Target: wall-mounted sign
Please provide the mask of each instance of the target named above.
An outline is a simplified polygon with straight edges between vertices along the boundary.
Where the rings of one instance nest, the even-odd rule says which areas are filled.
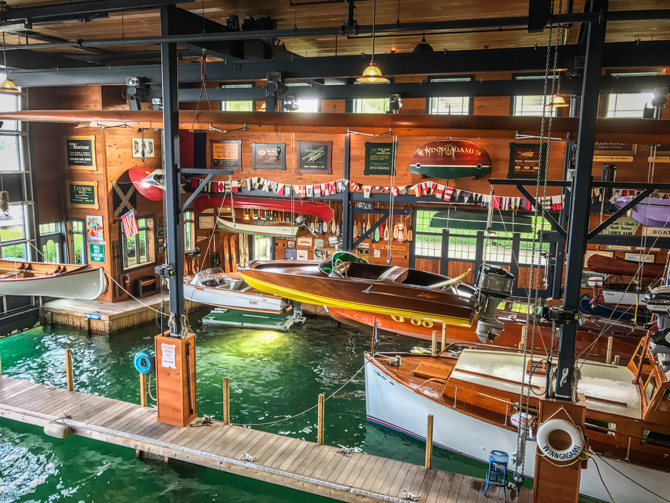
[[[602,234],[631,236],[636,234],[639,227],[640,223],[633,219],[632,217],[625,216],[619,218],[614,222],[605,228]]]
[[[286,143],[276,144],[262,144],[252,143],[252,149],[253,169],[273,169],[286,170]]]
[[[650,227],[644,226],[642,230],[642,236],[659,237],[670,237],[670,228]]]
[[[637,148],[636,144],[617,142],[595,142],[594,151],[594,156],[593,160],[596,162],[633,162],[634,156],[636,152]]]
[[[307,261],[309,257],[308,252],[308,250],[296,250],[296,254],[297,260]]]
[[[67,191],[68,196],[67,203],[68,208],[84,208],[99,209],[98,196],[98,182],[80,181],[66,181]]]
[[[74,136],[70,137],[66,137],[66,160],[68,168],[72,169],[91,170],[96,170],[95,136]]]
[[[625,253],[625,260],[633,262],[648,263],[655,263],[655,255],[649,254]]]
[[[510,154],[508,178],[537,178],[539,169],[543,170],[540,177],[544,177],[546,172],[546,146],[541,146],[538,144],[526,144],[510,143]]]
[[[670,144],[661,144],[657,146],[656,150],[655,163],[670,163]],[[654,161],[654,159],[651,155],[651,147],[649,147],[650,151],[650,154],[648,158],[648,162]]]
[[[85,319],[98,320],[98,321],[101,320],[101,316],[100,314],[90,313],[85,313]]]
[[[154,140],[152,139],[132,138],[132,157],[137,158],[150,157],[154,157],[155,155]]]
[[[442,140],[427,143],[418,148],[413,155],[410,162],[410,172],[427,176],[448,179],[482,175],[490,173],[491,163],[488,153],[480,146],[470,141],[458,140]]]
[[[393,170],[394,158],[394,143],[381,143],[365,142],[365,162],[364,175],[386,175],[390,176],[394,174]]]
[[[86,229],[87,243],[105,243],[104,236],[103,216],[86,216]]]
[[[90,262],[103,263],[105,262],[104,244],[94,243],[89,243],[89,258]]]
[[[242,171],[241,150],[241,140],[211,140],[210,143],[211,147],[212,165],[213,168],[223,168],[238,171]]]
[[[324,240],[322,239],[315,239],[315,246],[318,247],[323,247],[324,245]]]
[[[284,250],[284,259],[287,260],[297,260],[297,250],[295,249],[288,249],[288,248]]]
[[[301,237],[297,238],[297,246],[302,247],[312,247],[312,242],[313,242],[311,237]]]
[[[319,142],[313,141],[297,141],[298,147],[298,173],[328,174],[332,174],[331,158],[333,141],[323,141]]]
[[[617,245],[606,245],[606,249],[609,251],[629,251],[629,252],[633,250],[633,246]]]
[[[215,217],[208,215],[200,215],[198,221],[198,226],[200,230],[210,230],[215,228]]]

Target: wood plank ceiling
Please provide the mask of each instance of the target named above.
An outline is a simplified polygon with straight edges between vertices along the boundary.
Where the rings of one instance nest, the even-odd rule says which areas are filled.
[[[336,2],[331,5],[318,5],[291,7],[288,0],[269,1],[265,0],[204,0],[179,6],[187,10],[223,24],[228,16],[237,14],[241,25],[246,16],[271,16],[276,20],[278,29],[328,27],[340,26],[346,15],[345,3]],[[377,0],[377,24],[394,24],[398,18],[402,23],[467,19],[527,16],[528,0],[459,0],[447,1],[425,0]],[[68,40],[152,36],[159,35],[159,13],[155,10],[149,11],[110,14],[108,18],[96,19],[89,23],[70,21],[51,24],[35,24],[32,31],[64,38]],[[436,51],[469,50],[473,49],[540,46],[547,44],[547,34],[528,34],[525,29],[504,29],[485,32],[426,33],[426,39]],[[307,38],[289,38],[281,40],[289,51],[308,57],[339,55],[352,55],[371,52],[371,40],[368,34],[359,36],[330,36]],[[607,31],[607,42],[619,42],[641,40],[670,40],[670,21],[612,22]],[[380,34],[376,43],[376,53],[411,52],[421,38],[421,32],[410,36],[391,36]],[[641,10],[668,7],[668,0],[610,0],[610,10]],[[372,24],[372,0],[359,0],[354,17],[362,25]],[[13,8],[63,3],[63,0],[48,1],[32,0],[9,0],[8,7]],[[156,46],[138,47],[109,47],[112,51],[156,50]],[[574,12],[582,12],[584,0],[575,0]],[[15,44],[19,38],[15,35],[8,35],[7,44]],[[577,29],[573,28],[569,36],[570,43],[576,41]],[[57,49],[61,53],[69,52],[82,53],[78,49]],[[21,43],[26,43],[25,38],[21,36]],[[33,39],[30,44],[40,43]]]

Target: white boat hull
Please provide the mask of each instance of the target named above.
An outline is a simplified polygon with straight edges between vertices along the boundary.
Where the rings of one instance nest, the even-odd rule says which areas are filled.
[[[288,306],[288,302],[284,299],[272,296],[266,296],[261,294],[247,293],[231,290],[204,287],[188,284],[184,284],[184,298],[191,301],[217,307],[223,307],[235,309],[271,311],[280,312]]]
[[[223,229],[233,233],[237,233],[257,235],[265,235],[279,237],[295,237],[300,227],[288,225],[284,226],[280,225],[263,225],[247,224],[243,222],[234,222],[220,218],[217,218],[218,225]]]
[[[71,299],[93,300],[99,297],[107,290],[108,282],[103,268],[96,268],[77,273],[20,279],[15,280],[7,279],[0,281],[0,295],[25,296],[38,296]]]
[[[617,290],[603,290],[602,295],[605,303],[611,306],[628,306],[635,305],[638,297],[636,293],[630,291],[626,292]],[[644,295],[640,295],[639,300],[640,305],[646,305],[643,299]]]
[[[516,451],[516,432],[476,418],[439,403],[403,385],[390,377],[369,361],[365,367],[366,383],[366,413],[369,421],[388,427],[424,441],[426,437],[426,418],[431,413],[434,417],[434,429],[433,444],[438,447],[487,463],[490,450],[501,450],[511,454]],[[632,483],[601,460],[597,460],[602,476],[616,503],[660,503],[664,501]],[[608,463],[628,477],[657,494],[667,496],[670,485],[670,474],[618,461],[607,459]],[[603,501],[611,501],[598,475],[594,461],[590,459],[587,470],[582,470],[580,494]],[[531,479],[534,475],[536,442],[529,439],[526,445],[525,476]]]

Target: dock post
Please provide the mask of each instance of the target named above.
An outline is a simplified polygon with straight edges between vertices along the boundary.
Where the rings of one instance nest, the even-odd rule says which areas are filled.
[[[613,361],[613,365],[617,365],[617,367],[620,363],[620,355],[615,355]]]
[[[612,358],[613,340],[613,336],[609,336],[608,339],[607,344],[606,363],[608,364],[612,363]]]
[[[66,367],[66,371],[67,391],[73,391],[74,387],[73,386],[73,377],[72,358],[72,354],[70,349],[65,349]]]
[[[445,351],[444,350],[446,346],[446,336],[447,328],[445,323],[443,323],[442,326],[442,332],[441,347],[441,351]]]
[[[229,390],[229,378],[224,376],[223,381],[223,424],[226,425],[230,424],[230,405],[229,401],[230,397]]]
[[[434,358],[435,357],[437,353],[437,331],[433,331],[432,334],[432,341],[431,354]]]
[[[324,445],[324,430],[325,398],[325,394],[318,394],[318,432],[317,445]]]
[[[146,374],[140,373],[140,405],[143,407],[147,407],[147,381]]]
[[[430,469],[432,464],[433,440],[433,423],[434,415],[428,415],[427,418],[426,448],[425,461],[425,468]]]

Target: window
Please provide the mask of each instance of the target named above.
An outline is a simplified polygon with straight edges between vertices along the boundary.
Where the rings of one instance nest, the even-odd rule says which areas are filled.
[[[542,116],[543,112],[544,96],[540,95],[533,95],[531,96],[514,96],[512,100],[512,115],[517,116]],[[544,80],[544,75],[540,76],[524,76],[515,77],[516,80]],[[556,116],[557,108],[548,107],[544,107],[545,116]],[[548,83],[547,92],[550,92],[551,83]],[[547,97],[547,103],[551,98],[552,97]],[[549,76],[550,80],[553,76]]]
[[[606,103],[604,107],[604,116],[614,118],[631,117],[642,118],[645,107],[651,107],[650,101],[655,97],[652,91],[647,93],[633,93],[611,94],[606,96]],[[633,72],[629,73],[616,73],[610,74],[615,78],[620,78],[646,76],[658,76],[659,72]]]
[[[298,99],[293,100],[298,105],[298,109],[291,112],[316,113],[320,112],[320,100],[315,98],[312,99],[306,98]],[[288,96],[292,94],[290,90],[291,88],[300,87],[311,87],[309,83],[298,82],[294,83],[287,84],[287,91],[284,100]]]
[[[196,245],[195,218],[195,214],[194,211],[190,210],[183,213],[184,242],[184,252],[190,251],[194,249]]]
[[[0,217],[0,242],[2,245],[0,248],[0,258],[8,260],[27,260],[27,250],[26,227],[24,208],[22,204],[11,204],[9,207],[9,217]]]
[[[450,229],[448,239],[448,259],[475,261],[476,257],[476,253],[477,231],[474,230]]]
[[[422,210],[417,210],[416,217],[416,233],[414,241],[415,243],[415,256],[419,256],[435,258],[440,258],[442,253],[442,229],[430,227],[430,220],[438,211]]]
[[[353,99],[353,113],[387,113],[389,109],[389,98],[380,98],[378,99]]]
[[[551,230],[551,226],[547,220],[542,217],[532,217],[534,224],[534,233],[529,233],[520,233],[520,238],[518,264],[524,264],[545,265],[548,254],[550,250],[550,243],[544,242],[540,245],[536,240],[535,249],[535,253],[533,253],[532,239],[535,232],[536,239],[540,229],[547,231]]]
[[[512,237],[513,233],[509,232],[496,232],[495,235],[489,236],[485,236],[484,241],[484,260],[487,262],[502,263],[512,263]]]
[[[468,115],[472,113],[472,97],[431,97],[428,102],[428,114]],[[460,77],[458,78],[451,78],[431,79],[431,82],[467,82],[473,80],[469,77]]]
[[[61,226],[60,222],[53,222],[55,223],[41,224],[39,226],[40,241],[42,248],[42,258],[43,262],[52,263],[62,263],[64,262],[62,254],[62,241]]]
[[[72,259],[72,263],[78,265],[85,265],[87,262],[87,258],[84,233],[85,224],[83,219],[70,219],[70,255]]]
[[[20,160],[19,149],[18,122],[14,121],[2,121],[2,125],[0,129],[4,134],[0,138],[0,171],[18,171],[22,169]],[[0,111],[19,111],[19,97],[14,95],[0,95]],[[0,78],[4,79],[4,75],[0,75]],[[11,136],[11,132],[18,133]]]
[[[221,111],[248,111],[246,112],[254,111],[254,101],[222,101]],[[253,88],[252,84],[232,84],[230,85],[221,85],[221,88]]]
[[[128,269],[155,262],[154,222],[154,217],[137,217],[138,234],[126,239],[121,223],[119,225],[121,237],[123,254],[123,265],[124,269]]]

